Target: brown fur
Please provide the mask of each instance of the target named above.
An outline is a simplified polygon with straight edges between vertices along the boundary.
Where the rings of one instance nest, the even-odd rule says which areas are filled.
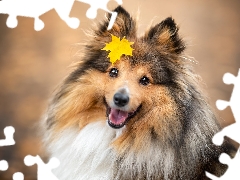
[[[116,92],[127,85],[129,92],[129,111],[134,111],[140,106],[139,112],[125,124],[125,128],[120,136],[112,141],[109,145],[117,155],[115,163],[114,179],[205,179],[205,170],[220,175],[226,170],[226,166],[219,163],[218,158],[221,152],[230,152],[225,146],[217,147],[212,144],[211,139],[215,133],[219,131],[220,127],[199,86],[199,76],[194,73],[190,63],[180,57],[186,47],[178,33],[178,28],[172,18],[168,18],[160,23],[150,28],[143,37],[138,38],[136,34],[136,22],[121,6],[116,9],[118,13],[117,19],[111,30],[107,30],[108,21],[103,22],[93,33],[91,41],[86,45],[85,54],[79,66],[67,78],[54,97],[50,106],[47,119],[47,127],[51,133],[51,137],[57,139],[59,134],[66,129],[72,127],[78,127],[79,131],[89,124],[98,121],[105,121],[107,108]],[[111,34],[121,38],[125,37],[133,43],[133,56],[122,56],[120,60],[113,64],[110,63],[106,52],[101,50],[111,39]],[[109,77],[109,72],[113,67],[119,69],[119,75],[115,78]],[[148,77],[150,82],[147,86],[141,85],[138,80],[144,76]]]
[[[89,123],[95,120],[102,119],[102,117],[105,117],[106,108],[102,105],[103,103],[103,99],[99,99],[103,96],[104,87],[101,86],[104,85],[104,80],[100,78],[101,74],[95,71],[90,71],[85,75],[78,79],[78,81],[67,88],[67,92],[61,97],[65,100],[61,102],[56,110],[55,115],[58,122],[55,128],[56,132],[60,131],[68,127],[79,125],[80,128],[82,128]],[[99,79],[96,81],[96,77]]]

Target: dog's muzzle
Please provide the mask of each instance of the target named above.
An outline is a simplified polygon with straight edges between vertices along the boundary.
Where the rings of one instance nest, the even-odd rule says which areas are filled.
[[[129,109],[129,104],[130,98],[128,93],[126,89],[124,88],[119,90],[114,94],[112,101],[112,105],[111,102],[109,107],[107,104],[107,111],[108,123],[110,127],[118,129],[118,128],[122,128],[127,122],[129,120],[134,117],[136,113],[140,108],[140,105],[137,109],[129,111],[126,109]]]

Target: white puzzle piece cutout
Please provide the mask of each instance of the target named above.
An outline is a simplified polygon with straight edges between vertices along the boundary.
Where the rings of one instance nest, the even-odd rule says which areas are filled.
[[[221,100],[216,101],[216,105],[219,110],[223,110],[228,106],[232,107],[231,108],[236,122],[226,127],[221,131],[214,136],[213,141],[216,145],[221,145],[223,142],[224,136],[228,136],[230,138],[234,140],[240,144],[240,68],[237,77],[229,73],[224,74],[223,81],[226,84],[234,84],[234,89],[233,87],[232,95],[229,102]]]
[[[9,16],[7,19],[6,23],[9,28],[13,28],[17,27],[18,23],[17,16],[20,16],[34,18],[34,28],[37,32],[44,28],[44,22],[38,18],[40,16],[53,9],[57,12],[60,18],[65,21],[68,26],[74,29],[78,28],[80,23],[80,19],[73,17],[69,17],[72,8],[75,0],[0,0],[0,14],[8,14]],[[77,1],[89,4],[91,7],[87,10],[86,16],[91,19],[95,18],[97,14],[97,10],[100,9],[112,14],[111,18],[109,23],[108,30],[112,28],[114,22],[118,14],[107,9],[107,4],[110,0],[77,0]],[[122,0],[114,0],[120,5],[122,4]]]
[[[38,168],[37,173],[37,179],[40,180],[58,180],[58,178],[50,171],[53,169],[59,166],[60,165],[60,161],[56,158],[52,157],[46,165],[39,156],[33,156],[29,155],[25,157],[24,160],[25,165],[30,166],[37,164]]]
[[[18,23],[17,16],[20,16],[34,18],[34,28],[36,31],[40,31],[44,28],[44,24],[42,20],[39,19],[39,15],[40,16],[53,9],[55,9],[58,14],[62,20],[66,22],[68,26],[74,29],[75,29],[79,26],[80,22],[77,18],[70,18],[69,15],[75,0],[3,0],[1,1],[0,2],[0,14],[8,14],[9,16],[6,22],[7,26],[10,28],[14,28],[16,27]]]
[[[240,152],[239,149],[237,153],[234,158],[235,159],[231,159],[228,155],[224,153],[220,155],[219,161],[223,164],[228,164],[229,167],[225,174],[223,175],[219,178],[207,172],[206,173],[207,177],[211,178],[213,180],[239,180],[240,178]]]
[[[213,139],[213,143],[220,146],[223,142],[224,140],[224,136],[226,136],[232,139],[240,144],[240,68],[237,77],[229,73],[224,74],[223,78],[223,82],[226,84],[234,84],[234,86],[231,97],[229,102],[221,100],[216,101],[216,105],[219,110],[223,110],[228,106],[230,106],[236,122],[222,129],[221,131],[214,135]],[[228,164],[228,168],[225,174],[219,178],[207,172],[206,173],[207,176],[213,180],[240,180],[240,148],[239,148],[233,160],[225,153],[221,154],[220,159],[219,157],[220,162],[224,164]]]
[[[0,171],[6,171],[8,168],[8,162],[5,160],[1,160],[0,163]]]
[[[112,27],[116,19],[117,15],[117,13],[115,12],[111,12],[113,11],[108,10],[107,5],[110,0],[77,0],[77,1],[85,3],[90,5],[91,7],[87,10],[86,15],[89,19],[93,19],[96,18],[97,14],[97,10],[100,9],[101,9],[111,14],[112,14],[107,30],[110,30]],[[120,5],[122,5],[122,0],[114,0]]]
[[[24,180],[24,176],[21,172],[17,172],[13,174],[13,180]]]
[[[15,141],[13,137],[15,130],[12,126],[8,126],[4,128],[4,131],[5,139],[1,139],[0,142],[0,146],[10,146],[15,144]]]

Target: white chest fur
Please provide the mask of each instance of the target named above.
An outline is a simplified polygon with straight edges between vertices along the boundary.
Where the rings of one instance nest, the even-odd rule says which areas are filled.
[[[118,132],[110,127],[105,123],[101,121],[101,122],[92,123],[83,128],[81,131],[74,129],[69,129],[63,132],[56,142],[49,146],[50,151],[53,157],[57,157],[61,162],[60,166],[52,171],[60,180],[84,180],[88,179],[101,180],[99,179],[106,180],[112,179],[113,165],[115,157],[116,157],[109,144],[115,139]]]

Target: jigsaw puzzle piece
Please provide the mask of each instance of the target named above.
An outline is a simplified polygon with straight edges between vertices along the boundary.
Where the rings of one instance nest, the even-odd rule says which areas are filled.
[[[232,107],[231,108],[236,122],[226,127],[221,131],[214,136],[213,139],[213,143],[217,145],[221,145],[223,142],[224,136],[228,136],[230,138],[234,140],[240,144],[240,113],[239,109],[240,105],[240,68],[237,77],[229,73],[225,73],[223,77],[223,82],[226,84],[234,84],[234,86],[231,97],[229,102],[221,100],[216,101],[216,105],[219,110],[223,110],[228,106]]]
[[[227,108],[227,106],[230,106],[230,103],[226,101],[222,100],[217,100],[216,103],[216,105],[219,110],[223,110]]]
[[[225,73],[223,77],[223,81],[224,83],[229,85],[230,84],[235,84],[237,80],[237,79],[233,74],[229,73]]]
[[[55,2],[55,9],[61,19],[66,22],[67,25],[73,29],[74,29],[78,28],[80,24],[80,20],[78,18],[70,17],[69,16],[72,8],[75,1],[76,0],[58,0],[56,4]]]
[[[6,139],[0,140],[0,146],[7,146],[14,145],[15,143],[15,141],[13,137],[15,130],[12,126],[8,126],[4,128],[4,132],[5,138]]]
[[[16,28],[18,24],[17,16],[11,15],[9,15],[8,19],[7,17],[6,25],[10,28]]]
[[[11,0],[5,1],[7,0],[3,0],[1,1],[0,2],[0,14],[7,14],[10,16],[7,18],[6,25],[10,28],[14,28],[16,27],[18,23],[17,16],[13,10],[11,10],[10,6],[12,5],[10,4],[14,2]]]
[[[239,109],[240,105],[240,68],[237,77],[229,73],[224,74],[223,78],[223,82],[226,84],[234,84],[234,86],[231,97],[229,102],[221,100],[216,101],[216,105],[219,110],[223,110],[228,106],[232,107],[231,108],[236,122],[226,127],[215,135],[212,140],[214,144],[218,145],[222,144],[224,140],[224,136],[226,136],[232,139],[240,144],[240,113]],[[207,172],[206,171],[206,176],[212,179],[213,180],[239,180],[240,178],[240,173],[239,169],[240,165],[240,149],[238,149],[237,153],[234,158],[235,159],[231,159],[228,155],[224,153],[220,155],[219,161],[224,164],[228,164],[229,167],[227,171],[224,175],[219,178]]]
[[[210,173],[206,172],[206,176],[212,180],[219,180],[221,179],[215,176]]]
[[[230,105],[235,119],[236,123],[240,123],[240,113],[239,109],[240,105],[240,70],[239,68],[238,76],[236,77],[230,74],[228,76],[230,77],[228,78],[227,79],[226,83],[230,83],[234,84],[234,88],[232,92],[232,95],[230,99]]]
[[[3,160],[1,160],[0,163],[0,171],[6,171],[7,170],[9,166],[7,161]],[[14,173],[13,176],[13,180],[24,180],[24,177],[22,173],[20,172],[16,172],[18,173]]]
[[[1,160],[0,163],[0,171],[6,171],[8,168],[8,162],[5,160]]]
[[[110,30],[112,27],[117,17],[117,13],[116,12],[112,12],[112,15],[110,20],[109,23],[107,30]]]
[[[29,155],[25,157],[24,160],[25,165],[30,166],[37,164],[38,168],[38,170],[37,174],[38,180],[44,180],[49,179],[54,180],[58,180],[58,178],[50,171],[53,169],[59,166],[60,164],[59,160],[56,158],[51,158],[49,162],[46,165],[39,156],[33,156]]]
[[[37,31],[39,31],[43,29],[45,25],[44,22],[37,17],[36,17],[34,21],[34,29]]]
[[[224,83],[229,85],[230,84],[234,84],[236,80],[236,77],[233,75],[229,73],[225,73],[223,77],[223,81]],[[216,105],[219,110],[223,110],[226,109],[227,106],[230,106],[230,102],[225,101],[221,100],[217,100]]]
[[[240,178],[240,173],[239,169],[240,165],[240,150],[239,148],[236,155],[232,160],[228,155],[224,153],[219,157],[219,161],[223,164],[228,164],[228,169],[226,173],[222,176],[219,178],[215,176],[210,173],[206,172],[206,176],[213,180],[239,180]]]
[[[222,129],[221,131],[214,135],[213,140],[212,138],[213,143],[219,146],[223,143],[224,139],[224,136],[226,136],[239,143],[240,145],[240,134],[239,136],[240,130],[240,125],[239,123],[236,123],[232,124]]]
[[[3,0],[1,1],[0,2],[0,13],[3,14],[9,14],[9,17],[7,18],[6,25],[10,28],[15,28],[18,24],[17,16],[20,16],[34,18],[34,29],[37,31],[43,29],[44,25],[43,21],[41,21],[38,17],[42,15],[53,8],[54,2],[57,0],[40,0],[42,1],[36,0],[20,0],[22,1],[16,0]]]
[[[239,68],[238,76],[236,77],[233,75],[229,73],[225,73],[223,77],[223,82],[226,84],[234,84],[234,86],[231,97],[229,102],[221,100],[219,100],[216,102],[216,106],[217,106],[219,110],[224,110],[227,106],[231,106],[232,111],[234,115],[236,121],[240,120],[240,113],[239,109],[240,105],[240,70]]]
[[[34,28],[37,32],[44,28],[44,22],[38,17],[53,9],[55,9],[61,19],[66,22],[67,25],[72,28],[75,29],[79,27],[80,21],[78,18],[73,17],[69,17],[71,10],[75,0],[20,0],[22,1],[16,0],[2,0],[0,3],[0,14],[9,14],[6,23],[9,28],[13,28],[17,27],[18,23],[17,16],[29,17],[34,18]],[[112,11],[108,10],[107,5],[110,0],[77,0],[77,1],[86,3],[92,6],[87,10],[86,15],[88,18],[93,19],[97,16],[97,10],[100,9],[112,14],[111,18],[109,23],[108,30],[112,28],[114,22],[117,16],[117,13]],[[115,0],[120,5],[122,4],[122,0]]]
[[[92,19],[96,18],[97,14],[97,10],[100,9],[101,9],[107,12],[111,13],[112,12],[107,9],[107,2],[108,4],[109,0],[76,0],[90,5],[91,7],[87,10],[86,15],[88,18]]]
[[[6,24],[9,28],[13,28],[17,27],[18,23],[17,16],[20,16],[34,18],[34,28],[37,32],[38,31],[42,30],[44,27],[44,22],[38,18],[40,16],[53,9],[55,9],[61,19],[67,23],[69,27],[76,29],[79,26],[80,22],[77,18],[70,18],[69,15],[75,0],[20,0],[3,0],[1,1],[0,2],[0,14],[9,14],[9,16],[7,19]]]
[[[109,1],[110,0],[77,0],[77,1],[85,3],[90,5],[91,7],[87,10],[86,15],[88,18],[92,19],[96,18],[97,14],[97,10],[100,9],[101,9],[111,14],[112,14],[107,30],[108,29],[109,31],[112,27],[116,19],[117,15],[117,13],[115,12],[111,12],[113,11],[108,10],[107,5]],[[116,0],[116,2],[120,5],[122,4],[122,0]]]
[[[17,172],[13,174],[13,180],[24,180],[24,176],[21,172]]]

